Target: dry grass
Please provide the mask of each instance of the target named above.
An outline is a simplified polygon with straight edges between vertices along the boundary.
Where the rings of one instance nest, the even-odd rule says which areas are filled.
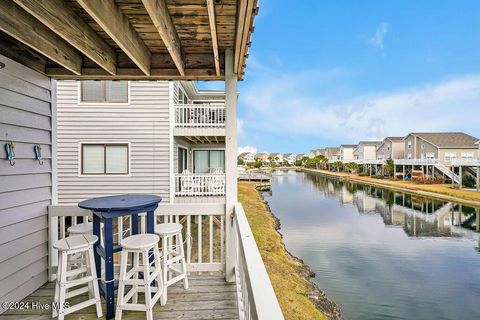
[[[429,192],[434,194],[443,195],[456,198],[460,200],[464,200],[478,202],[480,203],[480,192],[469,190],[461,190],[457,188],[453,188],[450,184],[419,184],[411,181],[395,180],[378,179],[366,176],[359,176],[356,174],[339,173],[322,170],[317,170],[307,169],[307,171],[316,171],[327,174],[347,178],[353,181],[358,181],[367,183],[378,184],[417,191]]]
[[[242,204],[246,213],[248,220],[264,262],[284,315],[286,320],[301,319],[326,319],[326,316],[317,310],[313,302],[305,295],[311,292],[311,286],[305,274],[305,270],[300,262],[289,256],[285,249],[280,235],[275,228],[275,220],[269,211],[252,183],[244,182],[239,182],[239,200]]]

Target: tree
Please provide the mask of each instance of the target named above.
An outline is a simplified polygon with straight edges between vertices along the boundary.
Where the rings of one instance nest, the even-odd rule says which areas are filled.
[[[245,165],[245,161],[243,159],[239,158],[238,159],[237,164],[240,165]]]
[[[257,159],[253,164],[253,168],[254,167],[258,169],[261,168],[263,164],[262,161],[261,161]]]
[[[357,163],[353,162],[350,162],[345,165],[346,172],[347,171],[351,173],[356,173],[358,171],[359,165]]]
[[[295,162],[295,166],[302,166],[304,164],[302,160],[296,160]]]
[[[388,176],[390,176],[391,177],[394,173],[394,161],[390,158],[386,160],[386,168]]]
[[[335,161],[332,165],[332,166],[335,170],[335,171],[339,172],[342,171],[343,165],[344,164],[340,161]]]

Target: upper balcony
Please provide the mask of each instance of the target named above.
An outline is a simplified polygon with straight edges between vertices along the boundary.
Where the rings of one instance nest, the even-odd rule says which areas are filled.
[[[223,141],[226,134],[225,128],[226,118],[226,111],[225,104],[179,104],[175,106],[175,112],[174,135],[187,137],[191,141],[195,143],[206,143]]]

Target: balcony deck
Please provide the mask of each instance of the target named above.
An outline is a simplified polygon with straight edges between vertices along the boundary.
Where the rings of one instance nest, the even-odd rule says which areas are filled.
[[[153,312],[154,319],[163,319],[161,320],[174,319],[190,320],[199,319],[239,319],[237,302],[236,283],[227,283],[222,275],[196,274],[192,274],[189,278],[189,282],[190,286],[188,290],[184,290],[182,284],[172,285],[168,290],[168,300],[166,305],[162,307],[158,302],[155,306]],[[24,319],[52,319],[52,314],[51,310],[11,310],[4,313],[0,316],[1,319],[13,319],[17,320]],[[48,282],[22,301],[35,302],[41,304],[52,303],[54,294],[54,282]],[[65,317],[65,319],[83,319],[81,320],[97,319],[94,306],[92,306],[74,313]],[[144,312],[123,311],[122,319],[135,319],[144,318]],[[85,298],[85,295],[73,298],[81,300]]]

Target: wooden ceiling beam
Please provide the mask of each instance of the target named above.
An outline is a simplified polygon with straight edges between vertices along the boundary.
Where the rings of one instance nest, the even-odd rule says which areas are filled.
[[[209,19],[210,28],[212,41],[213,52],[214,56],[215,68],[217,75],[218,76],[220,76],[220,68],[219,53],[218,46],[217,33],[216,26],[215,11],[215,7],[214,0],[206,0]]]
[[[62,0],[13,0],[16,3],[28,12],[74,47],[96,63],[105,70],[112,75],[116,73],[116,55],[113,49],[85,22]]]
[[[217,81],[222,80],[222,76],[217,76],[212,68],[186,69],[184,76],[180,75],[177,69],[152,68],[149,76],[145,75],[142,71],[137,68],[117,68],[115,75],[112,75],[100,68],[82,68],[81,75],[76,75],[64,68],[46,68],[46,74],[57,80],[190,80],[194,81],[199,80],[215,80]]]
[[[9,1],[0,1],[0,29],[15,39],[35,50],[39,53],[57,63],[77,75],[81,74],[82,60],[82,56],[68,43],[14,3]]]
[[[151,53],[143,41],[132,26],[127,18],[116,5],[113,0],[92,1],[90,0],[76,0],[82,7],[95,21],[142,71],[147,75],[150,75]]]
[[[238,75],[238,67],[240,58],[241,50],[242,39],[243,33],[243,29],[245,21],[244,18],[246,13],[246,9],[248,0],[241,0],[240,3],[239,14],[237,17],[237,24],[235,40],[234,57],[234,73]]]
[[[159,33],[178,70],[181,75],[185,76],[185,63],[184,56],[179,36],[174,26],[166,4],[165,0],[141,0],[152,21]]]
[[[247,45],[250,40],[250,29],[253,17],[254,5],[256,2],[256,0],[248,0],[248,5],[247,3],[245,18],[245,22],[243,26],[243,32],[242,39],[240,47],[240,53],[238,61],[237,72],[236,74],[241,78],[243,77],[243,68],[245,61],[245,57],[247,53]]]

